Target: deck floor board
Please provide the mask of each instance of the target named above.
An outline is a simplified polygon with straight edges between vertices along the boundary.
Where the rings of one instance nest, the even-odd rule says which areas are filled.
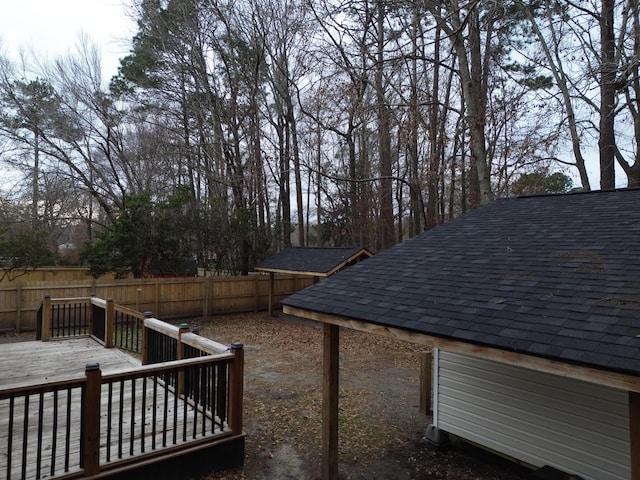
[[[175,445],[183,442],[185,421],[187,426],[187,440],[193,439],[194,414],[196,418],[196,437],[202,438],[202,427],[209,436],[226,432],[212,421],[210,411],[203,417],[201,409],[196,409],[173,394],[173,389],[148,378],[124,381],[122,396],[122,410],[120,410],[120,382],[113,383],[111,413],[109,413],[108,387],[104,384],[101,391],[100,465],[111,462],[137,455],[151,451],[153,442],[160,449],[166,441],[167,446],[174,446],[173,433],[177,433]],[[80,445],[81,388],[58,393],[56,403],[53,392],[30,396],[28,408],[28,432],[25,449],[23,433],[25,401],[19,398],[14,403],[14,423],[11,438],[11,472],[7,472],[9,459],[9,400],[0,400],[0,474],[12,479],[22,479],[22,456],[26,455],[27,467],[24,479],[51,478],[51,463],[55,462],[55,475],[64,474],[64,465],[68,458],[71,472],[79,469]],[[0,389],[20,385],[27,385],[84,376],[84,366],[90,362],[98,362],[103,373],[125,370],[141,365],[137,359],[116,349],[106,349],[90,338],[38,342],[25,342],[0,345]],[[68,422],[71,426],[72,433],[67,452],[64,434]],[[37,472],[37,451],[42,451],[39,472]],[[41,398],[42,402],[42,425],[38,426]],[[53,437],[54,421],[58,426],[58,434]],[[164,414],[165,399],[168,406],[167,419]],[[132,398],[135,394],[135,407],[132,414]],[[146,391],[143,397],[143,380],[146,384]],[[70,393],[71,399],[68,404],[67,398]],[[38,450],[38,441],[43,448]],[[154,383],[156,399],[154,404]]]

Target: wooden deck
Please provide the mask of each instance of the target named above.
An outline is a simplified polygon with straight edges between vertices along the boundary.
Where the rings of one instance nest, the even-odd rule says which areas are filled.
[[[76,377],[84,375],[86,364],[90,362],[98,362],[103,373],[140,366],[142,362],[132,356],[117,349],[106,349],[89,337],[77,337],[79,338],[58,339],[47,342],[35,341],[4,343],[0,345],[0,388],[4,388],[10,385],[25,385]]]
[[[140,361],[118,349],[107,349],[90,338],[86,337],[45,342],[23,342],[0,345],[0,389],[70,380],[69,389],[56,392],[35,392],[22,398],[0,400],[0,478],[5,474],[7,479],[21,479],[52,478],[80,472],[80,433],[82,388],[73,385],[72,379],[84,378],[86,364],[99,362],[103,379],[111,374],[142,366]],[[211,414],[175,396],[172,388],[159,381],[157,375],[150,375],[142,378],[124,379],[102,385],[100,417],[100,465],[107,466],[112,462],[171,447],[204,436],[228,434],[227,425],[211,418]]]

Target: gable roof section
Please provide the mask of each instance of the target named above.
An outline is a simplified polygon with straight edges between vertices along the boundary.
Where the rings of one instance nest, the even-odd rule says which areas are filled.
[[[254,269],[258,271],[280,273],[294,273],[324,277],[328,276],[350,264],[373,255],[365,248],[355,248],[351,247],[345,248],[338,247],[328,248],[296,247],[291,247],[284,249],[263,261]]]
[[[640,374],[640,190],[616,191],[502,199],[413,238],[285,299],[282,303],[296,308],[354,319],[440,337],[627,373]]]

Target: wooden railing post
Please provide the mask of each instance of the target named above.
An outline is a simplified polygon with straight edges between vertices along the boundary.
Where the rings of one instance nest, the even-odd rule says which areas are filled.
[[[184,345],[182,342],[182,335],[190,332],[190,326],[186,323],[182,323],[179,327],[177,346],[177,350],[176,354],[178,360],[185,358]],[[184,370],[180,369],[178,375],[176,389],[177,390],[176,395],[182,395],[185,391],[185,375]]]
[[[83,409],[84,413],[83,423],[84,425],[84,435],[81,440],[83,443],[83,463],[85,476],[90,476],[99,473],[100,469],[100,414],[101,392],[101,374],[99,363],[95,362],[91,362],[86,365],[85,372],[87,378]]]
[[[51,302],[51,295],[45,295],[43,302],[42,320],[41,335],[41,341],[50,341],[51,319],[52,315]]]
[[[230,366],[229,383],[229,424],[232,431],[233,435],[240,435],[243,430],[243,399],[244,367],[244,345],[241,343],[235,343],[231,345],[231,352],[235,355],[233,361]]]
[[[94,306],[91,300],[92,299],[96,298],[96,296],[95,292],[91,292],[89,296],[90,297],[89,306],[87,314],[88,318],[87,320],[88,322],[88,331],[89,335],[95,336],[94,316],[93,314],[94,310]]]
[[[149,362],[149,330],[146,325],[144,319],[142,323],[143,324],[142,331],[142,342],[141,361],[142,365],[147,365]],[[144,314],[145,319],[153,317],[153,312],[147,311]]]
[[[105,324],[105,338],[104,340],[106,348],[114,348],[115,317],[115,306],[114,302],[112,298],[106,299]]]

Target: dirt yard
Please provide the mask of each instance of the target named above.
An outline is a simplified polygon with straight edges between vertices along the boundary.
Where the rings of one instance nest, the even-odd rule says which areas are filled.
[[[419,376],[421,347],[370,334],[340,329],[340,363],[339,474],[341,479],[378,479],[522,480],[528,477],[528,470],[458,442],[450,448],[438,450],[424,444],[421,439],[431,419],[419,413]],[[223,343],[242,342],[245,346],[245,404],[246,455],[244,468],[211,475],[200,480],[244,479],[249,480],[266,480],[277,479],[314,480],[320,478],[321,443],[322,361],[322,329],[319,324],[282,317],[272,318],[266,314],[250,315],[244,314],[193,320],[190,324],[199,327],[201,334]]]
[[[421,441],[430,419],[419,413],[419,367],[421,347],[370,334],[340,329],[339,479],[396,480],[425,480],[430,479],[467,480],[526,480],[530,471],[497,457],[459,442],[445,449],[437,450]],[[319,324],[261,313],[219,316],[207,320],[195,319],[189,322],[192,327],[198,326],[201,335],[226,344],[241,342],[245,345],[245,384],[244,417],[246,436],[245,468],[213,474],[198,480],[315,480],[320,478],[321,451],[322,329]],[[0,334],[0,343],[34,339],[34,333],[20,334]]]

